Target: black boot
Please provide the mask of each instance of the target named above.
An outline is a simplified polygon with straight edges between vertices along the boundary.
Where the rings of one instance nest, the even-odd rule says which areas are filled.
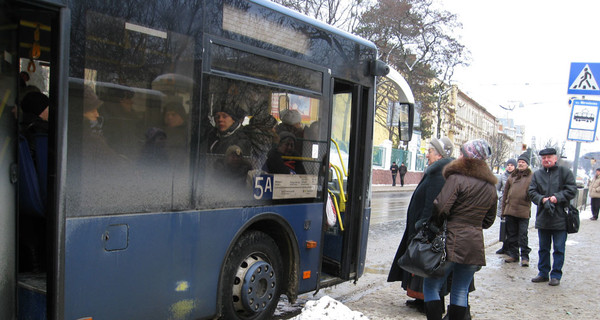
[[[442,311],[444,306],[442,301],[440,300],[432,300],[434,301],[425,302],[425,308],[426,312],[427,320],[441,320],[442,318]]]
[[[470,305],[468,305],[463,319],[466,320],[471,320],[470,309]],[[443,318],[442,320],[449,320],[449,311]]]
[[[464,320],[465,316],[467,312],[467,307],[463,307],[451,304],[448,308],[449,320]]]

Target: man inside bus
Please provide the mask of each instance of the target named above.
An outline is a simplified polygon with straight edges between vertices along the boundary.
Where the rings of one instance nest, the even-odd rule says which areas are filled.
[[[251,145],[250,141],[243,128],[242,123],[245,117],[246,113],[239,105],[225,105],[223,104],[215,108],[212,115],[214,119],[215,126],[209,134],[208,140],[209,152],[215,154],[220,154],[224,155],[229,146],[236,145],[240,148],[244,156],[250,156]]]
[[[305,174],[306,172],[301,161],[289,157],[297,157],[295,145],[297,139],[291,132],[284,131],[279,134],[280,139],[278,146],[269,151],[265,165],[265,170],[270,173],[287,174]]]

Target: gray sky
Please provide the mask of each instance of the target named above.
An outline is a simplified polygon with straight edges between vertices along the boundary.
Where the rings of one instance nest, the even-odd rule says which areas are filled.
[[[527,144],[536,135],[538,145],[551,138],[555,141],[565,141],[570,117],[569,97],[567,93],[571,62],[600,62],[600,0],[580,0],[560,1],[522,0],[489,1],[485,0],[437,0],[443,8],[458,15],[458,19],[463,23],[462,42],[471,50],[472,60],[471,66],[457,70],[454,78],[461,89],[498,117],[513,117],[517,124],[525,124]],[[582,153],[590,151],[600,151],[600,142],[582,143]],[[513,111],[504,111],[498,105],[517,106]],[[567,147],[574,155],[575,142],[568,142]],[[600,96],[589,97],[593,99],[600,100]],[[524,108],[517,107],[522,101]]]

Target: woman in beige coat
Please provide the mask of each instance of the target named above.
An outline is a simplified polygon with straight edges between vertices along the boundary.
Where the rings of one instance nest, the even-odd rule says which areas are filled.
[[[595,175],[590,184],[589,192],[591,200],[592,215],[593,216],[589,219],[594,221],[598,220],[598,216],[600,208],[600,168],[595,170]]]

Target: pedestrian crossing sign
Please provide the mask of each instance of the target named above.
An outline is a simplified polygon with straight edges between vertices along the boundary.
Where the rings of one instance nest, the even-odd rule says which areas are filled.
[[[571,63],[571,67],[570,71],[569,80],[568,94],[577,95],[600,95],[600,88],[599,84],[600,78],[600,63]]]

